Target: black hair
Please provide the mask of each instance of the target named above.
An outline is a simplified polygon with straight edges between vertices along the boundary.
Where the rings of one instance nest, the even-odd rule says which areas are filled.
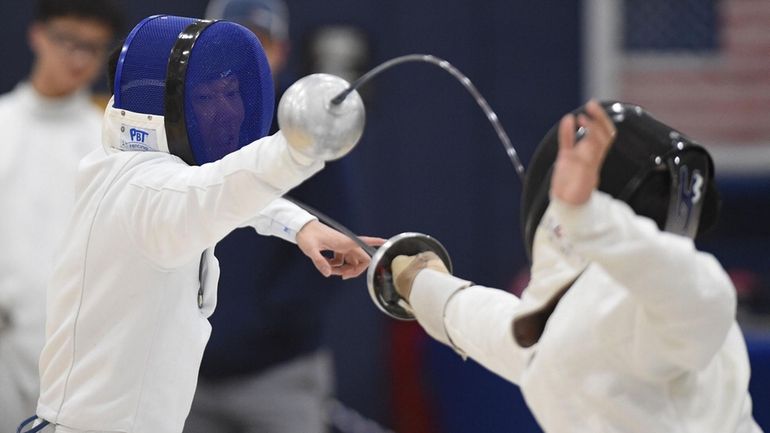
[[[122,32],[124,27],[123,11],[118,5],[115,0],[38,0],[34,18],[35,21],[44,22],[54,18],[63,17],[72,17],[95,20],[106,25],[112,30],[114,34],[118,34]]]

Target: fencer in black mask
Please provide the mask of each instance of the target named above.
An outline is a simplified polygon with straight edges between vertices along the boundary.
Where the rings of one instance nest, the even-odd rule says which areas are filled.
[[[606,154],[606,162],[602,167],[598,189],[630,205],[636,214],[650,218],[657,223],[660,229],[692,238],[713,228],[717,220],[719,209],[719,196],[715,185],[713,161],[705,148],[671,127],[660,122],[639,106],[614,101],[602,103],[603,107],[615,124],[615,144]],[[549,202],[550,180],[558,149],[557,126],[554,126],[542,140],[528,166],[524,182],[521,211],[522,230],[527,250],[531,254],[535,231]],[[587,129],[579,129],[576,138],[580,139]],[[572,113],[577,116],[586,111],[581,107]]]
[[[527,169],[521,212],[525,247],[531,254],[531,279],[520,299],[511,293],[478,285],[450,275],[443,259],[431,252],[395,257],[391,263],[392,282],[408,309],[431,336],[453,348],[459,355],[475,359],[493,372],[518,385],[539,424],[548,432],[610,431],[614,432],[679,431],[761,432],[752,417],[748,384],[750,367],[742,334],[735,320],[735,289],[715,257],[696,249],[692,238],[715,224],[719,202],[713,179],[713,162],[704,148],[636,106],[616,102],[600,103],[593,101],[564,117],[543,139]]]

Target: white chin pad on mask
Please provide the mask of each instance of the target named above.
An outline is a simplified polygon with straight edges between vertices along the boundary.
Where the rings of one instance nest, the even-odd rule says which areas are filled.
[[[163,116],[138,113],[121,109],[113,108],[114,96],[109,102],[105,110],[103,121],[102,136],[103,145],[107,151],[159,151],[169,153]]]

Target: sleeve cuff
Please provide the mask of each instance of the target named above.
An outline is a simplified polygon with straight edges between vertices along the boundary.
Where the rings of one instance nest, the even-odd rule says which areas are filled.
[[[469,287],[472,283],[445,273],[429,269],[424,269],[418,273],[414,280],[409,302],[415,312],[417,320],[430,336],[445,344],[449,345],[459,354],[465,358],[464,352],[453,344],[447,332],[444,321],[447,305],[452,296],[462,289]]]
[[[579,237],[584,232],[590,230],[596,222],[602,220],[602,214],[606,213],[607,209],[610,205],[611,196],[599,191],[593,191],[588,201],[581,205],[572,205],[562,201],[554,197],[551,197],[551,210],[556,218],[564,227],[570,233]]]
[[[280,225],[280,231],[274,235],[293,243],[296,243],[296,236],[301,229],[307,224],[312,221],[317,220],[317,218],[311,214],[303,210],[290,219],[286,224]]]
[[[247,224],[255,228],[261,235],[278,237],[289,242],[296,243],[296,234],[308,223],[317,219],[316,217],[297,205],[283,198],[277,198],[261,211],[259,215],[248,222]]]

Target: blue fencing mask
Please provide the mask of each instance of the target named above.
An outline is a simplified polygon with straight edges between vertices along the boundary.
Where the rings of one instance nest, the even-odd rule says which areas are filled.
[[[129,34],[122,48],[115,72],[114,95],[106,114],[105,141],[118,150],[146,150],[166,151],[179,157],[190,165],[200,165],[217,160],[249,143],[265,136],[269,130],[274,109],[274,86],[268,63],[260,42],[250,30],[232,22],[203,20],[172,16],[152,16],[141,21]]]

